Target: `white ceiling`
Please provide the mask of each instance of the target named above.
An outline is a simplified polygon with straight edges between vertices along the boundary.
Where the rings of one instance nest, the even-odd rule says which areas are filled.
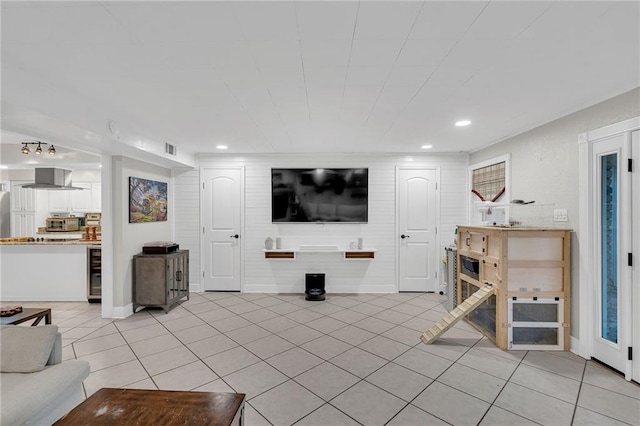
[[[50,167],[80,169],[96,169],[100,167],[101,157],[92,154],[68,149],[64,147],[54,145],[56,153],[53,155],[48,155],[49,144],[47,143],[41,146],[42,150],[42,155],[35,154],[36,145],[28,145],[30,152],[28,155],[21,152],[22,142],[32,142],[36,139],[25,137],[24,135],[2,130],[0,134],[2,141],[0,145],[0,157],[3,168],[14,169],[27,169],[39,167]]]
[[[43,128],[42,115],[51,124],[60,121],[88,131],[109,135],[107,123],[116,119],[125,140],[128,132],[149,141],[169,141],[182,150],[198,153],[213,153],[217,144],[229,145],[229,152],[415,152],[428,143],[438,152],[472,151],[640,86],[640,36],[639,3],[635,1],[469,1],[386,1],[188,2],[124,1],[20,2],[1,1],[3,129],[28,131],[30,126]],[[473,121],[471,126],[457,129],[452,123],[463,118]],[[33,111],[31,122],[14,111]]]

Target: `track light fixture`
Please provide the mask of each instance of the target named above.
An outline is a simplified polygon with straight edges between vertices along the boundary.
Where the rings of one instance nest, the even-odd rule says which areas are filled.
[[[41,155],[43,150],[42,149],[42,145],[48,145],[48,143],[46,143],[38,141],[32,141],[28,142],[21,142],[22,146],[21,151],[24,154],[30,154],[30,150],[28,145],[37,145],[37,146],[34,152],[38,155]],[[48,149],[48,153],[51,155],[55,155],[56,154],[56,150],[52,144]]]

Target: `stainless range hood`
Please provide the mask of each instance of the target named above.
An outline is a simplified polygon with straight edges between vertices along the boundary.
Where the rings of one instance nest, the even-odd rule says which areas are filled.
[[[26,184],[21,187],[26,188],[37,189],[56,190],[81,190],[85,188],[73,187],[71,179],[71,171],[63,169],[53,168],[35,168],[35,183],[31,184]]]

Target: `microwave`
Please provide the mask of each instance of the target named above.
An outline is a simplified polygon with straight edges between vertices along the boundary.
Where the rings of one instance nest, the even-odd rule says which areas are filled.
[[[79,231],[79,219],[75,217],[57,217],[52,218],[46,218],[46,226],[47,232],[56,232],[75,231]]]

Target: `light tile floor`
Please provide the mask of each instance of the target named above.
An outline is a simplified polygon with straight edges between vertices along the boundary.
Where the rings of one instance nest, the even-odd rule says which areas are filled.
[[[87,397],[102,387],[232,392],[247,393],[246,424],[251,425],[483,425],[624,425],[640,425],[640,388],[597,364],[567,352],[501,351],[466,323],[459,323],[433,345],[422,345],[418,336],[442,316],[445,297],[436,294],[328,295],[326,302],[305,302],[303,295],[196,293],[166,314],[161,310],[143,310],[123,320],[101,319],[99,305],[84,303],[27,303],[23,306],[51,306],[54,320],[63,334],[63,359],[86,359],[91,365],[91,373],[84,383]]]

